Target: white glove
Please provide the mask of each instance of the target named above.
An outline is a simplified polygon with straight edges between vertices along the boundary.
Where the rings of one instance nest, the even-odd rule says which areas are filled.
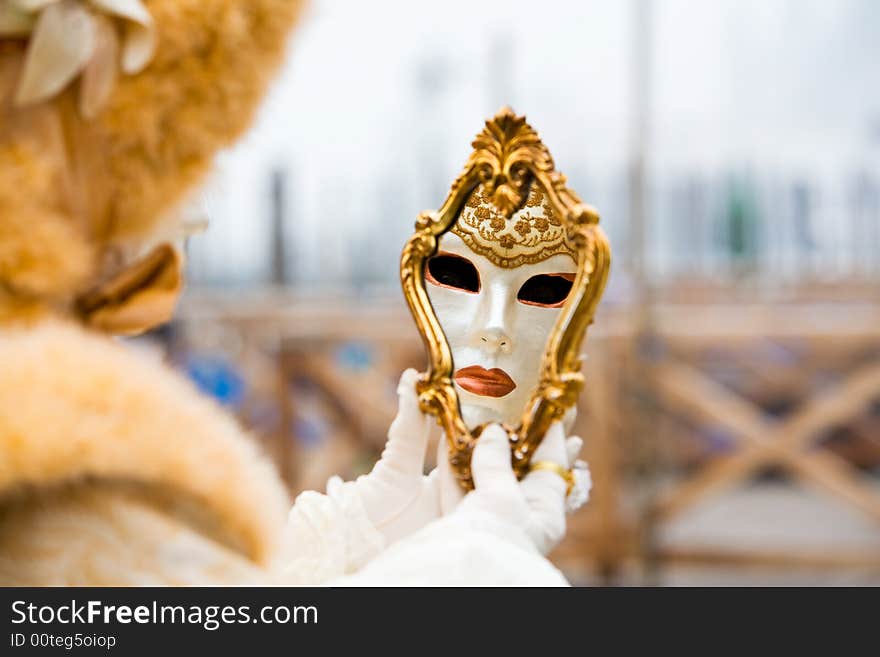
[[[441,439],[438,445],[437,468],[428,475],[424,475],[424,464],[430,432],[435,423],[433,418],[420,412],[415,386],[419,375],[414,369],[407,369],[401,376],[397,391],[399,396],[398,414],[388,430],[388,440],[380,458],[369,474],[360,477],[350,484],[372,523],[388,545],[418,530],[430,522],[453,511],[464,498],[464,493],[449,466],[446,440]],[[548,551],[565,534],[564,516],[560,526],[553,520],[557,505],[556,495],[548,498],[547,489],[541,482],[553,481],[553,490],[562,484],[563,512],[565,508],[565,483],[559,475],[552,472],[537,471],[528,475],[518,486],[535,513],[531,517],[533,524],[528,531],[540,549]],[[533,461],[545,460],[554,462],[571,469],[583,442],[577,437],[564,438],[563,423],[555,423],[535,453]],[[589,473],[585,468],[576,471],[576,486],[568,501],[586,502],[589,490]],[[507,451],[506,471],[513,477],[506,433],[496,424],[492,428],[505,436],[504,446]],[[477,444],[486,436],[487,427]]]
[[[380,458],[370,473],[357,478],[352,484],[371,522],[383,536],[387,545],[417,530],[440,515],[439,488],[436,484],[436,471],[424,476],[424,464],[429,436],[434,419],[420,411],[415,386],[419,376],[415,369],[407,369],[401,376],[397,391],[399,396],[398,414],[388,430],[388,440]]]
[[[540,553],[546,554],[564,537],[566,526],[565,514],[567,482],[556,472],[540,470],[529,473],[521,482],[517,480],[511,464],[511,447],[508,434],[498,424],[491,424],[484,429],[474,449],[471,466],[475,489],[464,497],[455,507],[454,514],[490,514],[502,522],[522,529]],[[550,461],[567,469],[583,442],[574,436],[566,441],[562,424],[557,422],[551,426],[533,457],[533,462]],[[455,503],[455,491],[444,486],[443,505]],[[440,462],[443,469],[449,469],[445,459]]]

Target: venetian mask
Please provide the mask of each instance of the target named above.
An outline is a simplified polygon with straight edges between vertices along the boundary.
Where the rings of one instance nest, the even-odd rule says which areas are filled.
[[[451,464],[464,488],[471,488],[469,457],[483,427],[490,422],[502,422],[511,435],[514,470],[523,477],[532,454],[552,422],[561,419],[574,405],[583,383],[580,367],[581,344],[603,291],[610,262],[610,248],[598,224],[598,214],[565,186],[565,178],[556,171],[548,150],[524,118],[504,107],[473,141],[474,150],[440,210],[421,214],[401,258],[401,277],[404,293],[428,352],[428,368],[418,385],[422,410],[436,415],[448,438]]]
[[[437,254],[428,260],[425,272],[430,300],[451,349],[454,368],[453,379],[464,423],[471,428],[490,422],[500,422],[513,427],[518,423],[526,404],[538,385],[541,361],[548,337],[572,288],[577,264],[564,239],[564,230],[541,190],[534,185],[524,206],[507,220],[480,186],[472,193],[454,227],[440,238]]]

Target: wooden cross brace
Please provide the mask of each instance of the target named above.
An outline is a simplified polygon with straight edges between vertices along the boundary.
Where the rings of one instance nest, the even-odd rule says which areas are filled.
[[[843,381],[812,396],[793,414],[782,420],[770,418],[754,404],[689,365],[667,362],[656,366],[654,382],[663,397],[694,415],[717,423],[728,429],[742,446],[737,452],[718,458],[661,500],[655,509],[659,518],[668,518],[712,492],[716,492],[745,479],[761,468],[771,464],[783,467],[805,482],[832,494],[880,522],[880,495],[860,479],[858,472],[843,459],[828,451],[810,450],[812,439],[824,429],[854,417],[880,395],[880,362],[865,366]]]

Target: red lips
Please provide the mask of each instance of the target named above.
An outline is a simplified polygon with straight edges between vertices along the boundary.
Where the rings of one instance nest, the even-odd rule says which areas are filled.
[[[503,397],[515,389],[517,385],[506,372],[498,367],[488,370],[478,365],[473,365],[458,370],[455,374],[454,379],[464,390],[481,396],[498,397]]]

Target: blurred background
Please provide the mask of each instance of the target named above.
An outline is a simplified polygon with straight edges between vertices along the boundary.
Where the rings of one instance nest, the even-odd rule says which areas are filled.
[[[551,557],[576,584],[880,584],[880,84],[880,4],[872,0],[608,0],[443,2],[312,0],[283,72],[249,137],[218,160],[217,173],[198,200],[211,228],[189,242],[189,288],[173,324],[138,341],[168,359],[239,416],[278,464],[293,493],[366,471],[378,456],[396,406],[395,383],[404,367],[424,367],[425,357],[398,285],[398,256],[419,211],[439,207],[485,120],[507,103],[536,127],[574,190],[599,209],[615,255],[610,283],[587,343],[586,381],[576,431],[584,437],[595,484],[591,503],[570,518],[569,536]]]

